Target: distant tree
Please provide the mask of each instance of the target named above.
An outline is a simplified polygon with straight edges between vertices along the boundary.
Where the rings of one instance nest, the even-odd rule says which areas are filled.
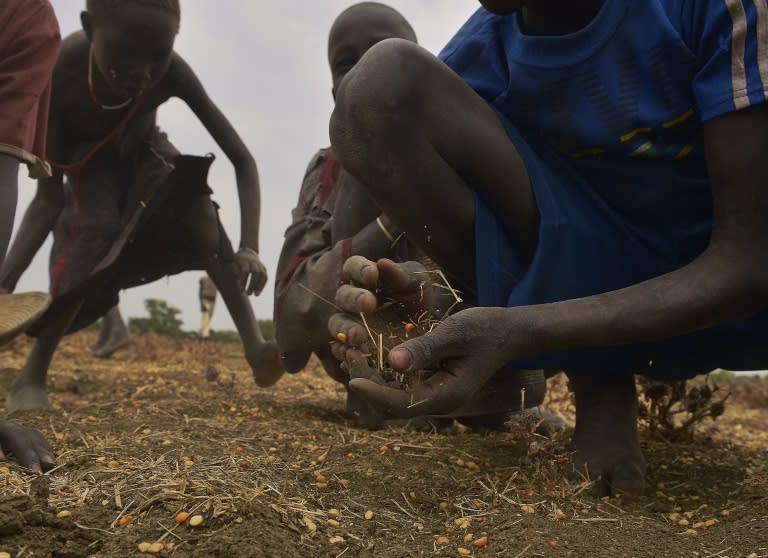
[[[165,301],[158,299],[146,299],[144,302],[145,308],[150,317],[146,318],[130,318],[128,325],[131,333],[138,334],[154,333],[160,335],[172,337],[184,337],[187,335],[181,328],[182,322],[177,316],[182,312],[177,308],[171,306]]]

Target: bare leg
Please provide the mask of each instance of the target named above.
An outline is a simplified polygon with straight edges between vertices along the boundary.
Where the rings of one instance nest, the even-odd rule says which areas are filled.
[[[12,383],[6,402],[6,410],[10,412],[48,407],[49,403],[46,391],[47,372],[56,347],[80,308],[83,300],[75,300],[65,308],[63,306],[58,312],[50,317],[43,327],[22,370]]]
[[[643,492],[646,463],[639,445],[637,427],[637,397],[633,375],[628,374],[622,375],[611,374],[567,373],[576,399],[576,423],[573,441],[575,448],[574,464],[577,474],[586,475],[594,482],[593,491],[596,496],[619,495],[637,496]]]
[[[447,67],[425,50],[409,42],[392,39],[384,41],[371,48],[344,80],[337,95],[337,101],[331,122],[331,139],[344,168],[360,180],[383,211],[407,234],[410,239],[464,285],[474,285],[474,190],[494,209],[523,256],[532,254],[537,238],[538,214],[525,167],[500,121],[488,104]]]
[[[18,193],[18,172],[19,164],[17,160],[6,155],[0,153],[0,265],[4,260],[10,240],[12,232]]]
[[[239,283],[236,271],[232,262],[223,262],[219,256],[218,249],[221,244],[216,211],[209,197],[205,196],[193,201],[179,213],[180,219],[185,225],[192,242],[199,247],[208,274],[216,285],[235,324],[242,341],[246,358],[250,366],[256,382],[260,387],[268,387],[277,382],[284,372],[280,362],[277,346],[273,340],[265,341],[258,326],[248,297]],[[230,242],[225,237],[224,242]]]
[[[205,340],[210,337],[210,324],[212,317],[214,305],[213,301],[207,300],[202,300],[201,303],[203,306],[201,313],[201,325],[199,334],[200,338]]]
[[[130,336],[119,309],[119,306],[113,306],[103,318],[98,342],[91,348],[93,355],[102,358],[108,358],[118,350],[124,347],[130,343]]]

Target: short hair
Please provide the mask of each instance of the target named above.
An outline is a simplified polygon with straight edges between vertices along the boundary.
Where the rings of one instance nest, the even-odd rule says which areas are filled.
[[[417,42],[417,37],[414,29],[405,17],[397,10],[391,6],[379,2],[371,1],[364,1],[350,6],[341,12],[337,17],[332,26],[331,31],[332,32],[338,22],[346,15],[350,12],[367,8],[382,9],[389,12],[398,19],[403,28],[407,37],[402,37],[414,41],[412,42]]]
[[[121,4],[134,4],[153,7],[163,10],[175,16],[180,19],[180,0],[86,0],[86,10],[91,13],[94,17],[100,16],[108,13]]]

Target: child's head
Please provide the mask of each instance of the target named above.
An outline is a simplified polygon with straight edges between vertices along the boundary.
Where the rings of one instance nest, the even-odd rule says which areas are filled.
[[[417,42],[416,34],[406,19],[396,10],[386,5],[375,2],[362,2],[346,9],[336,18],[329,33],[328,48],[328,57],[332,76],[334,97],[339,85],[344,77],[371,47],[384,39],[397,38]]]
[[[94,62],[103,77],[116,93],[126,95],[135,95],[148,88],[162,78],[168,68],[180,22],[180,11],[179,0],[86,0],[86,10],[81,14],[82,25],[92,45]]]

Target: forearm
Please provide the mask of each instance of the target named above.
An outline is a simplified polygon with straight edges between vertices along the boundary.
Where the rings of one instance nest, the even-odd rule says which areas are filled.
[[[64,200],[60,182],[56,183],[54,178],[39,183],[37,193],[26,211],[13,243],[0,271],[0,287],[10,291],[14,290],[19,279],[30,263],[52,229],[64,205]]]
[[[259,253],[259,233],[261,200],[260,199],[260,188],[257,168],[254,160],[250,157],[246,157],[242,162],[236,165],[236,175],[241,214],[241,237],[240,247],[247,247]]]
[[[723,246],[719,248],[711,247],[694,262],[678,270],[627,288],[595,296],[543,305],[508,309],[510,331],[520,331],[519,326],[521,320],[530,326],[529,347],[521,347],[527,355],[577,348],[641,343],[673,337],[720,324],[744,319],[768,307],[768,267],[758,260],[737,255],[738,250]],[[511,343],[519,349],[520,343]]]

